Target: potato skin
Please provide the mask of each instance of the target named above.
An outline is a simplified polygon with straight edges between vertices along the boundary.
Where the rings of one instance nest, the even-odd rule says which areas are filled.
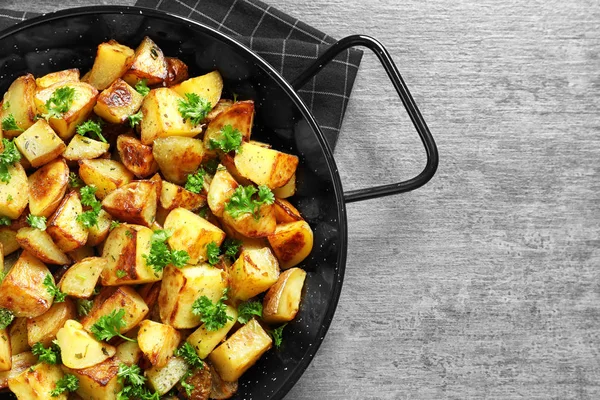
[[[50,217],[58,207],[62,201],[68,186],[69,169],[64,159],[58,159],[46,164],[30,176],[28,180],[29,188],[29,206],[31,214],[38,216]]]
[[[0,119],[4,119],[11,114],[14,116],[16,124],[22,129],[27,129],[32,126],[35,122],[37,111],[34,99],[36,91],[36,83],[33,74],[27,74],[15,79],[6,92],[5,92],[0,110]],[[22,131],[11,130],[3,131],[3,135],[8,138],[18,136]]]
[[[306,272],[299,268],[290,268],[282,273],[275,284],[269,289],[263,300],[263,319],[266,323],[273,324],[278,324],[291,321],[295,318],[299,308],[302,290],[306,276]]]
[[[131,136],[120,135],[117,139],[117,149],[122,162],[125,166],[128,169],[139,178],[145,178],[157,172],[159,168],[152,152],[152,147],[142,144],[141,141],[136,138]]]

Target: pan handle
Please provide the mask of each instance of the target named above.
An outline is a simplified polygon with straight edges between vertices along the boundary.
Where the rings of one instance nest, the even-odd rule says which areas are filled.
[[[369,188],[354,190],[344,193],[346,203],[371,199],[406,192],[419,188],[429,181],[434,175],[437,169],[439,160],[436,144],[416,104],[389,53],[379,41],[369,36],[363,35],[354,35],[343,38],[335,43],[310,66],[291,83],[296,91],[303,86],[326,65],[342,52],[352,47],[359,46],[366,47],[375,53],[386,71],[404,106],[425,148],[427,159],[426,166],[419,175],[408,180],[397,183],[378,186]]]

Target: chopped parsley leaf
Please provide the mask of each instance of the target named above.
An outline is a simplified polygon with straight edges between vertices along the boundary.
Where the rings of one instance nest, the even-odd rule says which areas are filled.
[[[238,152],[242,143],[243,136],[239,130],[233,128],[232,125],[224,125],[220,132],[221,134],[221,139],[210,138],[209,143],[210,150],[219,149],[226,153],[233,151]]]
[[[186,100],[178,100],[178,110],[184,121],[190,120],[193,125],[197,125],[205,119],[208,113],[212,108],[211,103],[202,98],[195,93],[185,93]]]
[[[209,331],[215,331],[225,326],[228,320],[234,320],[226,311],[228,306],[224,303],[227,299],[227,289],[225,289],[221,298],[214,304],[207,296],[202,296],[194,301],[192,305],[192,313],[195,315],[200,316],[200,320],[204,323],[204,327]]]
[[[76,131],[78,135],[84,136],[90,132],[94,134],[98,139],[107,144],[107,141],[102,134],[102,129],[99,123],[91,120],[88,120],[77,126]]]
[[[46,217],[40,216],[36,216],[32,214],[30,214],[26,217],[26,221],[31,227],[45,231],[47,227],[46,224]]]

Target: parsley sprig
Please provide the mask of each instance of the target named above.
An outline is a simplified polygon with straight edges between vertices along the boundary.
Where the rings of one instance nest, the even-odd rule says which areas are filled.
[[[126,324],[124,320],[125,309],[121,309],[117,310],[113,310],[110,314],[102,316],[91,328],[91,331],[98,340],[109,340],[116,336],[118,336],[125,340],[134,342],[137,341],[121,334],[120,331]]]
[[[93,306],[93,300],[83,299],[77,299],[76,303],[77,311],[78,315],[81,317],[86,316],[91,310]]]
[[[88,133],[92,133],[100,140],[105,143],[108,142],[102,134],[102,129],[99,123],[91,120],[87,120],[77,126],[76,131],[78,135],[84,136]]]
[[[61,363],[61,350],[56,341],[53,341],[51,345],[47,349],[41,342],[35,343],[32,347],[32,353],[37,356],[39,361],[42,362],[53,365]]]
[[[220,299],[215,304],[206,296],[202,296],[194,301],[192,305],[192,313],[195,315],[200,316],[200,320],[204,323],[204,327],[209,331],[215,331],[225,326],[228,320],[234,320],[231,316],[227,314],[226,310],[227,310],[225,302],[227,299],[227,289],[225,289]]]
[[[131,127],[133,128],[141,122],[143,118],[143,114],[141,110],[140,111],[134,114],[128,116],[127,118]]]
[[[207,260],[210,265],[214,265],[218,263],[219,262],[220,248],[217,244],[216,242],[212,241],[206,245],[207,253]]]
[[[267,330],[267,333],[272,337],[275,347],[278,348],[281,346],[283,339],[283,329],[286,327],[287,323],[286,323],[273,330]]]
[[[242,245],[242,241],[235,239],[228,238],[223,242],[222,246],[223,254],[227,257],[232,261],[235,261],[239,252],[241,245]]]
[[[43,216],[36,216],[32,214],[29,214],[26,218],[26,223],[27,221],[28,225],[32,227],[40,230],[45,231],[47,227],[46,224],[47,219]]]
[[[215,241],[211,242],[206,245],[207,251],[207,260],[210,265],[215,265],[219,262],[221,254],[227,257],[231,260],[234,261],[237,256],[240,247],[242,243],[241,241],[234,239],[226,239],[220,248]]]
[[[189,260],[190,256],[185,250],[170,250],[166,242],[171,235],[170,231],[164,230],[158,230],[153,233],[151,240],[151,247],[149,255],[144,254],[143,256],[146,260],[147,265],[151,265],[156,272],[162,271],[167,265],[173,265],[180,268],[184,266]]]
[[[52,397],[57,397],[61,394],[65,392],[73,392],[79,389],[79,380],[75,375],[71,374],[66,374],[56,382],[56,387],[50,393]]]
[[[193,125],[197,125],[205,119],[208,113],[212,108],[211,103],[202,98],[195,93],[185,93],[186,100],[178,100],[178,110],[185,122],[188,118]]]
[[[261,301],[250,301],[242,303],[238,306],[238,319],[237,319],[239,323],[244,324],[248,323],[253,316],[262,317],[263,307]]]
[[[99,214],[102,208],[101,202],[97,199],[95,195],[97,188],[93,186],[85,186],[80,190],[81,200],[82,205],[90,207],[91,209],[83,212],[83,213],[77,216],[76,220],[85,228],[89,228],[98,224]]]
[[[66,293],[62,292],[54,282],[53,277],[49,274],[47,274],[43,282],[43,284],[48,292],[48,293],[54,297],[54,301],[60,303],[60,302],[64,302],[67,295]]]
[[[234,129],[231,125],[224,125],[220,132],[221,139],[210,138],[209,143],[210,150],[219,149],[226,153],[233,151],[238,152],[242,143],[243,138],[242,134],[238,129]]]
[[[43,114],[43,118],[47,119],[54,118],[60,118],[69,110],[73,103],[75,96],[75,89],[66,85],[55,90],[52,94],[50,98],[46,101],[45,105],[47,112]]]
[[[74,172],[70,172],[69,175],[69,186],[72,188],[76,188],[84,186],[84,183],[78,175],[78,174]]]
[[[150,89],[147,85],[147,79],[142,79],[136,83],[135,88],[136,91],[143,96],[147,96],[149,94],[150,90]]]
[[[13,114],[9,114],[8,116],[2,119],[1,124],[2,130],[7,131],[23,131],[23,129],[19,127],[17,123]]]
[[[0,329],[4,329],[6,328],[11,324],[15,317],[12,311],[9,310],[4,308],[0,308]]]
[[[206,171],[201,167],[196,173],[188,175],[186,180],[185,189],[193,193],[200,194],[204,186],[204,179],[206,175]]]
[[[13,140],[9,140],[5,138],[2,138],[2,142],[4,149],[0,155],[0,180],[3,182],[9,183],[11,179],[11,176],[8,170],[8,167],[13,165],[21,160],[21,155],[16,146]]]
[[[196,387],[194,385],[187,382],[187,379],[191,377],[193,374],[191,370],[188,370],[185,375],[181,378],[180,383],[181,386],[185,391],[188,398],[191,398],[193,391]]]
[[[12,220],[11,219],[5,216],[1,216],[3,217],[0,217],[0,226],[10,226],[12,222]]]
[[[174,354],[179,357],[183,358],[186,362],[191,368],[204,368],[204,363],[199,357],[193,346],[187,341],[177,349]]]
[[[273,193],[267,186],[262,185],[257,188],[251,185],[247,186],[238,186],[229,200],[225,205],[225,211],[228,212],[231,217],[236,218],[244,214],[249,213],[253,215],[257,220],[259,217],[258,211],[263,204],[272,205],[275,199]]]
[[[117,395],[117,400],[128,400],[132,399],[147,400],[160,400],[160,395],[156,392],[151,392],[145,385],[146,378],[142,374],[141,368],[137,365],[128,366],[128,365],[121,363],[117,372],[118,382],[123,384],[123,388]]]

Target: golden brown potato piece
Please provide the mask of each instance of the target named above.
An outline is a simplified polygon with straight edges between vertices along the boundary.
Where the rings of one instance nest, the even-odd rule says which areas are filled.
[[[159,138],[154,141],[153,150],[153,154],[165,179],[179,185],[184,185],[189,174],[195,173],[198,169],[204,158],[204,147],[201,140],[185,137],[172,136],[174,137]]]
[[[185,360],[179,357],[172,357],[164,367],[153,367],[145,371],[145,375],[147,378],[149,387],[162,396],[171,390],[185,375],[189,371],[189,366]]]
[[[160,197],[160,203],[163,208],[167,210],[172,210],[176,208],[184,208],[191,211],[196,210],[202,207],[206,204],[206,196],[203,194],[198,194],[191,192],[180,186],[164,181],[162,185]]]
[[[234,158],[235,165],[240,174],[258,185],[266,185],[271,189],[275,189],[284,186],[294,175],[299,161],[297,156],[292,155],[258,145],[249,143],[243,143]]]
[[[213,71],[204,75],[190,78],[172,87],[173,90],[184,98],[186,93],[194,93],[209,102],[213,108],[218,102],[221,96],[223,85],[222,77],[218,71]]]
[[[102,254],[108,263],[101,276],[102,284],[106,286],[111,286],[125,284],[140,284],[153,282],[161,280],[162,275],[162,271],[156,271],[146,264],[146,260],[143,256],[149,254],[151,246],[151,239],[154,232],[149,228],[138,225],[122,224],[112,230],[106,240]]]
[[[158,301],[161,319],[163,323],[170,325],[177,329],[183,329],[194,328],[201,324],[200,317],[192,313],[192,306],[195,300],[204,295],[214,302],[218,302],[227,286],[227,278],[225,272],[206,264],[201,264],[179,268],[169,265],[165,269]]]
[[[109,193],[133,180],[133,174],[122,164],[116,161],[104,159],[96,159],[94,160],[83,160],[79,161],[79,174],[82,180],[88,185],[94,185],[97,189],[96,196],[100,199],[104,199]]]
[[[0,329],[0,372],[10,371],[12,367],[12,358],[11,341],[9,337],[8,329]]]
[[[37,91],[34,99],[37,109],[40,114],[45,114],[49,112],[45,104],[54,96],[56,90],[68,88],[74,91],[73,100],[68,110],[59,117],[53,116],[48,121],[50,125],[62,140],[69,140],[75,133],[76,127],[87,119],[95,104],[99,92],[94,87],[84,82],[60,82],[46,88]]]
[[[78,68],[74,68],[50,73],[36,79],[36,84],[38,89],[46,88],[60,82],[76,82],[80,80],[80,72]]]
[[[135,181],[118,188],[107,195],[102,202],[103,208],[112,216],[120,221],[147,226],[151,226],[155,219],[157,200],[157,187],[158,183],[155,181],[147,180],[145,181]]]
[[[108,41],[110,42],[101,43],[98,47],[94,64],[88,75],[85,76],[83,80],[87,82],[99,90],[103,90],[110,86],[114,81],[122,76],[131,66],[134,56],[134,50],[113,40]]]
[[[134,364],[138,364],[141,359],[143,354],[137,342],[125,341],[117,346],[115,357],[121,362],[125,364],[130,366]]]
[[[12,366],[10,371],[0,372],[0,389],[4,389],[8,388],[8,379],[15,377],[31,367],[37,363],[38,357],[34,355],[30,352],[20,352],[22,353],[14,354],[11,358],[11,362]]]
[[[265,237],[274,233],[276,228],[276,220],[273,205],[262,204],[258,210],[257,217],[256,217],[251,213],[240,214],[237,218],[232,217],[230,213],[225,210],[223,213],[223,219],[224,223],[229,225],[242,235],[253,238]]]
[[[62,277],[58,285],[61,291],[67,295],[79,298],[88,298],[92,295],[101,273],[107,264],[107,260],[105,258],[97,257],[86,257],[69,268]]]
[[[5,93],[3,99],[0,109],[0,120],[3,120],[12,114],[15,120],[17,126],[21,129],[26,130],[34,124],[36,119],[37,111],[34,99],[36,88],[35,78],[31,74],[27,74],[18,78],[13,82]],[[20,135],[22,130],[3,130],[4,137],[14,137]]]
[[[268,350],[272,347],[272,339],[256,320],[252,319],[232,335],[209,355],[209,359],[219,375],[226,381],[236,381],[247,370]]]
[[[208,400],[211,392],[212,382],[212,376],[209,367],[205,364],[203,368],[194,369],[190,376],[189,375],[185,381],[188,385],[192,385],[191,393],[187,398],[190,400]],[[185,390],[180,382],[178,385],[179,391],[180,389],[184,394]]]
[[[21,153],[30,163],[32,167],[38,167],[47,163],[53,160],[65,151],[66,147],[63,141],[62,141],[44,119],[40,119],[24,132],[15,139],[15,144]]]
[[[40,342],[46,347],[50,346],[55,338],[58,331],[65,324],[67,320],[76,318],[76,313],[75,306],[71,300],[67,298],[64,302],[54,303],[50,309],[45,313],[38,317],[29,319],[27,322],[27,334],[29,347],[32,346],[36,343]]]
[[[202,359],[206,358],[214,348],[222,342],[233,327],[237,321],[238,315],[237,310],[230,306],[226,306],[226,313],[231,319],[227,320],[222,328],[215,331],[208,330],[203,324],[186,339],[196,351],[197,355]]]
[[[225,205],[225,204],[231,197],[235,190],[239,185],[227,170],[221,165],[219,165],[210,185],[207,196],[207,201],[211,211],[216,217],[222,217]]]
[[[79,262],[88,257],[93,257],[95,254],[94,248],[90,246],[86,245],[86,246],[81,247],[72,251],[67,254],[73,263],[75,263]]]
[[[188,70],[188,66],[184,62],[177,58],[171,57],[166,57],[167,66],[168,74],[166,79],[163,84],[166,86],[171,86],[179,83],[189,78]]]
[[[277,280],[279,276],[279,266],[277,260],[274,256],[269,248],[266,247],[261,249],[244,249],[241,253],[239,257],[229,269],[230,289],[230,298],[245,301],[269,289]]]
[[[207,260],[207,245],[213,241],[219,247],[225,238],[225,233],[219,228],[198,215],[190,211],[183,208],[177,208],[169,213],[165,221],[164,228],[173,233],[168,239],[169,246],[174,250],[184,250],[190,255],[189,264],[196,264]]]
[[[16,318],[9,328],[9,334],[11,345],[12,355],[14,355],[29,351],[31,349],[28,343],[27,324],[28,318]]]
[[[8,172],[11,177],[9,182],[0,181],[0,215],[9,217],[11,219],[17,219],[23,212],[27,206],[29,201],[29,186],[26,173],[23,167],[20,163],[17,163],[12,166],[8,166]],[[7,254],[10,252],[6,249]]]
[[[222,134],[221,130],[228,125],[240,132],[244,141],[249,141],[253,124],[254,110],[254,105],[253,101],[249,100],[235,103],[219,114],[209,123],[204,136],[204,144],[206,149],[212,149],[211,143],[211,139],[222,140]]]
[[[135,51],[134,58],[129,70],[124,74],[123,79],[133,87],[138,82],[145,79],[150,87],[151,86],[163,83],[168,77],[168,69],[166,60],[162,51],[149,37],[145,37]]]
[[[151,146],[144,145],[137,138],[123,135],[119,135],[117,139],[117,148],[121,161],[125,166],[128,169],[139,178],[144,178],[150,176],[158,171],[158,165],[154,158]]]
[[[91,367],[113,356],[116,352],[115,347],[103,342],[98,341],[91,334],[86,331],[80,323],[74,320],[67,320],[64,325],[57,333],[57,340],[58,344],[61,349],[61,355],[64,366],[71,369],[79,369]]]
[[[69,258],[61,250],[52,240],[51,236],[45,231],[31,227],[22,227],[17,233],[16,240],[22,248],[28,251],[34,256],[45,263],[54,264],[66,264],[70,262]]]
[[[101,141],[92,139],[79,135],[75,135],[70,142],[63,154],[63,157],[68,160],[74,161],[97,158],[105,154],[108,150],[110,146],[109,143],[105,143]]]
[[[136,113],[141,106],[144,97],[124,81],[120,79],[118,79],[114,82],[98,96],[94,111],[97,115],[109,122],[117,124],[126,122],[129,116]]]
[[[69,169],[64,159],[55,159],[45,165],[29,176],[28,180],[29,192],[29,208],[31,214],[38,216],[50,217],[59,206],[65,194],[68,185]]]
[[[8,379],[8,388],[16,395],[18,399],[39,400],[67,400],[67,392],[63,393],[57,396],[51,396],[51,391],[56,388],[56,382],[61,379],[64,375],[60,366],[46,363],[38,363],[17,375]]]
[[[278,224],[299,221],[303,220],[303,219],[299,211],[287,200],[275,197],[274,207],[275,217]]]
[[[208,123],[214,119],[221,113],[226,110],[234,104],[235,103],[231,100],[227,99],[220,99],[218,102],[211,111],[207,114],[206,121]]]
[[[47,275],[51,275],[47,267],[39,260],[26,251],[24,251],[10,270],[0,285],[0,307],[9,309],[18,317],[23,317],[34,318],[44,313],[51,307],[53,300],[53,296],[47,291],[43,282]]]
[[[120,365],[122,361],[116,355],[88,368],[72,369],[67,367],[63,367],[65,373],[69,373],[75,375],[79,381],[79,389],[75,392],[85,400],[117,400],[117,395],[123,388],[123,384],[119,382],[118,373]]]
[[[169,88],[158,88],[152,90],[144,99],[141,109],[143,117],[142,121],[140,125],[142,143],[148,145],[153,143],[155,139],[162,137],[180,136],[193,137],[201,133],[202,129],[202,124],[195,125],[188,119],[184,121],[179,111],[179,102],[184,99]]]
[[[85,245],[88,239],[88,231],[76,219],[83,211],[79,195],[77,191],[72,191],[66,195],[56,211],[50,219],[48,223],[47,231],[52,238],[54,242],[63,252],[69,252]]]
[[[301,299],[302,290],[306,276],[306,272],[299,268],[290,268],[282,273],[277,281],[268,291],[263,300],[263,319],[266,323],[273,324],[279,324],[293,320],[298,312]]]
[[[309,225],[306,221],[297,221],[277,225],[274,233],[268,237],[269,243],[279,261],[281,269],[286,269],[297,265],[305,259],[311,252],[313,245],[313,232]]]
[[[91,331],[91,327],[103,316],[108,315],[115,310],[123,309],[126,311],[123,319],[124,325],[119,332],[123,334],[136,327],[144,318],[149,310],[147,306],[139,294],[131,286],[120,286],[118,287],[106,287],[102,288],[99,294],[95,299],[94,304],[88,315],[83,318],[81,322],[83,326],[87,331]]]
[[[296,193],[296,178],[295,173],[286,184],[281,187],[272,190],[274,194],[277,198],[284,199],[288,198],[292,196]]]
[[[148,320],[144,320],[140,325],[137,337],[139,347],[153,366],[162,367],[166,365],[168,361],[173,355],[180,341],[180,333],[171,326]]]
[[[87,246],[96,246],[104,242],[108,236],[110,231],[110,227],[112,222],[112,217],[105,210],[101,210],[98,217],[98,224],[88,228],[88,233]]]

